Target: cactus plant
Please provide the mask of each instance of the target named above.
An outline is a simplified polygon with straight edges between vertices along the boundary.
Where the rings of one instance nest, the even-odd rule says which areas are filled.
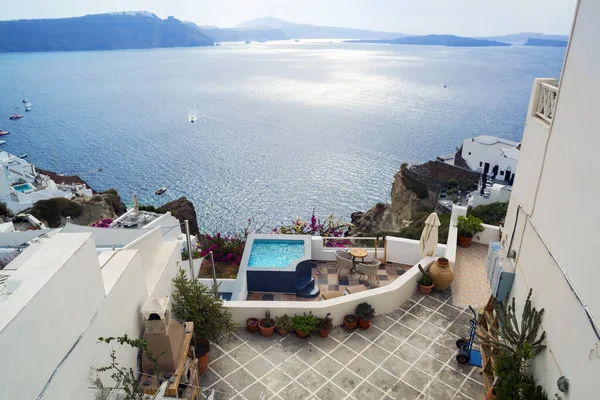
[[[499,322],[499,326],[497,329],[488,314],[484,314],[490,331],[496,334],[499,339],[495,339],[489,335],[478,335],[484,344],[518,355],[525,360],[530,359],[547,347],[543,344],[546,334],[545,330],[538,338],[538,332],[540,328],[542,318],[544,313],[544,309],[538,310],[532,306],[531,297],[533,293],[531,288],[526,300],[521,317],[520,324],[517,319],[515,303],[515,298],[513,297],[511,305],[507,304],[503,306],[498,303],[496,305],[496,312]]]

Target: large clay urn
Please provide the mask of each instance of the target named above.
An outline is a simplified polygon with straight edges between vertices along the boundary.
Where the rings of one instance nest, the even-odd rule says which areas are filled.
[[[454,278],[454,272],[447,258],[441,257],[434,263],[433,263],[429,269],[429,273],[433,281],[435,290],[445,290],[449,288]]]

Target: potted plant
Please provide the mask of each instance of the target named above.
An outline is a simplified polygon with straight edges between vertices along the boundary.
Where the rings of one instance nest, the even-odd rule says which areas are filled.
[[[268,311],[265,311],[265,318],[260,321],[259,324],[259,328],[262,336],[267,337],[269,337],[273,335],[275,328],[275,322],[274,320],[270,318],[270,311],[266,310]]]
[[[343,319],[343,328],[348,331],[353,331],[356,329],[357,325],[357,319],[355,315],[345,315]]]
[[[223,305],[223,301],[220,297],[215,295],[215,290],[203,284],[198,280],[192,280],[188,279],[184,270],[180,269],[178,275],[173,279],[172,308],[173,315],[181,322],[194,322],[194,343],[198,360],[198,366],[200,374],[205,373],[208,367],[208,354],[211,342],[218,344],[230,336],[236,327],[231,312]]]
[[[252,317],[247,319],[246,326],[247,331],[251,333],[257,332],[259,329],[258,324],[259,326],[259,320],[256,318]]]
[[[329,333],[333,328],[333,319],[329,317],[331,313],[327,313],[326,317],[322,319],[319,319],[319,336],[322,338],[326,338],[329,334]]]
[[[284,314],[284,315],[280,317],[276,317],[276,321],[275,326],[278,334],[284,337],[291,328],[291,318],[286,314]]]
[[[373,307],[369,304],[364,302],[357,305],[355,312],[358,318],[358,322],[359,328],[365,330],[370,327],[370,322],[375,316],[375,311]]]
[[[475,234],[483,231],[482,221],[478,218],[472,215],[468,215],[467,217],[459,216],[457,220],[457,224],[455,226],[458,230],[458,239],[459,245],[463,247],[467,247],[470,245],[472,238]]]
[[[419,263],[418,267],[422,275],[418,282],[420,294],[421,293],[425,295],[429,294],[432,290],[434,286],[433,282],[429,273],[423,269],[421,265]]]
[[[309,336],[311,332],[316,331],[319,327],[319,319],[310,312],[309,312],[308,316],[305,312],[303,315],[296,315],[291,319],[292,328],[296,333],[298,337],[305,338]]]

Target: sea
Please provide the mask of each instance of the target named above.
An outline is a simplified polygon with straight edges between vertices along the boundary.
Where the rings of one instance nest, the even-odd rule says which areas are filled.
[[[298,217],[309,218],[313,211],[321,220],[332,212],[349,220],[351,212],[368,209],[375,203],[389,201],[393,177],[403,162],[421,163],[455,151],[464,139],[484,134],[520,141],[533,82],[536,77],[559,78],[566,49],[522,46],[471,48],[347,43],[327,40],[307,42],[226,43],[213,47],[112,51],[0,54],[0,129],[11,131],[0,149],[18,155],[27,152],[29,161],[42,168],[83,177],[96,191],[116,187],[125,203],[131,204],[134,191],[142,204],[160,205],[184,195],[194,203],[202,232],[238,232],[251,219],[253,229],[267,230]],[[7,117],[17,111],[26,117],[12,122]],[[32,104],[30,112],[24,112],[23,98]],[[168,189],[162,196],[153,194],[160,186]]]

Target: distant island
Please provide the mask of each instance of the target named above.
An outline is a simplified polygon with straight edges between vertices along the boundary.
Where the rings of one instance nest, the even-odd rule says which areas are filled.
[[[214,45],[214,40],[199,29],[172,17],[163,20],[151,13],[141,11],[90,15],[72,18],[5,21],[0,21],[0,52],[34,52],[135,49],[175,47],[210,46]]]
[[[527,40],[532,39],[556,40],[561,41],[568,41],[569,37],[568,35],[550,35],[541,33],[531,32],[522,32],[524,33],[519,33],[496,36],[480,37],[476,37],[476,39],[493,40],[510,43],[519,44],[524,44]]]
[[[207,27],[199,27],[193,23],[189,23],[217,42],[226,42],[251,40],[255,41],[264,40],[289,40],[290,38],[280,29],[275,29],[267,27],[249,28],[229,28]]]
[[[536,39],[528,39],[525,43],[524,45],[529,46],[536,46],[557,47],[561,47],[566,48],[568,43],[568,41],[558,40]]]
[[[486,47],[509,46],[511,44],[497,41],[471,38],[452,35],[427,35],[423,36],[413,36],[394,39],[372,40],[351,40],[346,42],[351,43],[371,43],[394,44],[417,45],[432,45],[456,47]]]
[[[296,39],[374,39],[398,38],[406,36],[406,34],[400,33],[387,32],[350,28],[326,26],[320,26],[308,24],[299,24],[290,22],[274,17],[264,17],[250,20],[241,24],[236,28],[248,29],[267,28],[280,30],[288,37]]]

